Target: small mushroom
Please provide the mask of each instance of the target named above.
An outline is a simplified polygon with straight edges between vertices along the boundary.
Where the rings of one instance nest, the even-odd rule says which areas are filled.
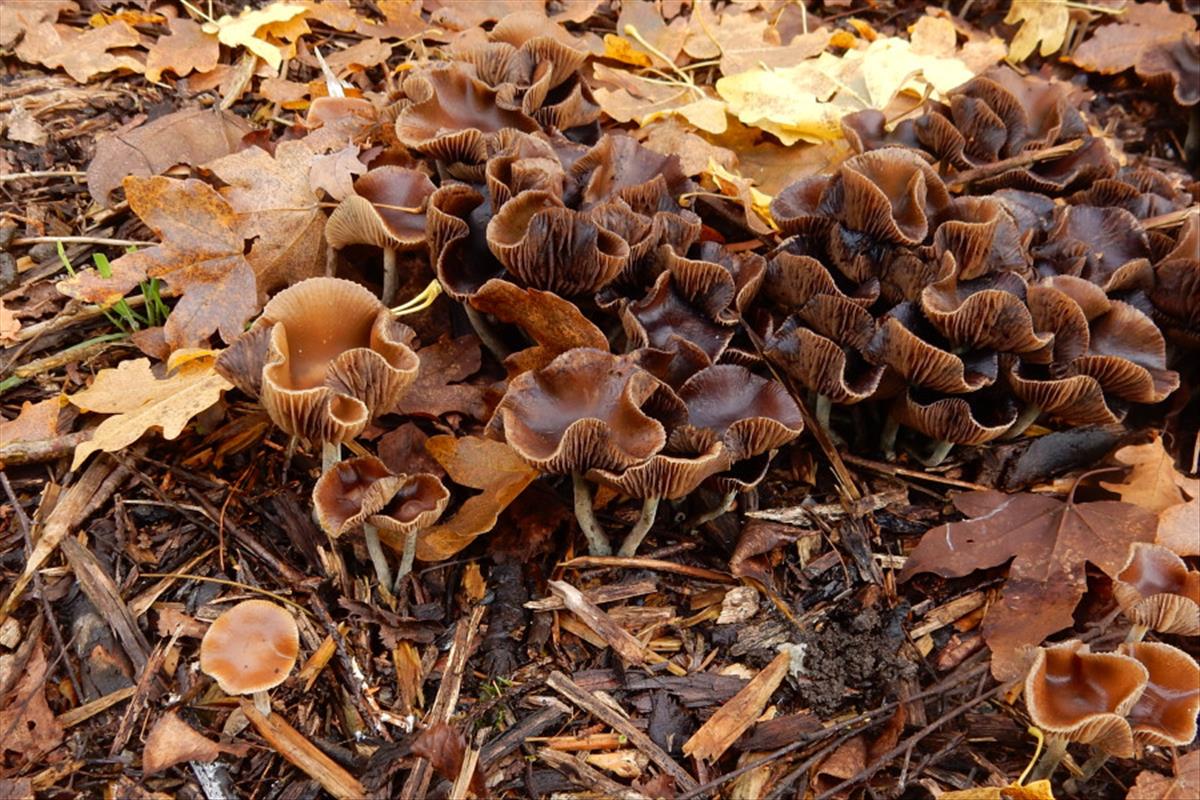
[[[683,434],[703,439],[716,437],[724,443],[732,463],[744,460],[777,448],[799,436],[804,426],[800,410],[782,383],[756,375],[740,365],[724,364],[705,368],[689,379],[679,390],[679,397],[687,406],[687,425],[679,430]]]
[[[326,472],[313,487],[313,500],[319,525],[333,538],[361,528],[380,586],[388,593],[392,586],[390,570],[380,542],[380,531],[403,538],[402,560],[397,582],[411,571],[418,532],[439,518],[450,497],[449,492],[437,477],[429,474],[394,475],[381,460],[372,456],[363,456],[342,461]]]
[[[271,713],[268,691],[282,683],[293,669],[299,652],[299,637],[297,624],[292,614],[282,607],[265,600],[253,599],[241,602],[225,611],[212,623],[202,639],[200,653],[200,667],[203,672],[216,680],[222,691],[230,695],[252,695],[256,707],[265,717]]]
[[[1113,585],[1113,592],[1124,614],[1133,624],[1128,641],[1140,641],[1148,630],[1186,636],[1200,636],[1200,571],[1190,570],[1182,558],[1164,546],[1145,543],[1135,543],[1132,548],[1129,562],[1118,575]]]
[[[1200,666],[1190,655],[1171,645],[1155,642],[1125,642],[1118,648],[1118,652],[1137,659],[1148,671],[1148,682],[1144,692],[1127,714],[1136,744],[1145,745],[1184,747],[1193,743],[1197,734],[1197,715],[1200,711]]]
[[[1047,734],[1046,750],[1030,776],[1032,780],[1049,778],[1063,757],[1069,742],[1088,744],[1101,751],[1123,757],[1131,756],[1134,751],[1133,734],[1125,716],[1142,695],[1149,677],[1146,667],[1134,658],[1116,653],[1092,653],[1087,645],[1077,640],[1038,649],[1024,685],[1025,703],[1033,724]]]
[[[896,425],[906,425],[935,440],[931,455],[923,460],[927,467],[937,466],[943,461],[955,444],[978,445],[991,441],[1005,434],[1017,420],[1018,414],[1014,403],[1006,396],[987,390],[961,396],[941,397],[926,390],[909,388],[894,404],[884,435],[884,451],[890,454],[894,445]]]

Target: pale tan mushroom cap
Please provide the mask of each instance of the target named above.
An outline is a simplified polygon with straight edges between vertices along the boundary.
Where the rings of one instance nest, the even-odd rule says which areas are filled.
[[[1114,581],[1113,592],[1125,616],[1134,623],[1159,632],[1188,636],[1200,635],[1200,572],[1189,570],[1183,559],[1164,546],[1138,542],[1131,550],[1130,561]]]
[[[268,690],[282,683],[293,669],[299,652],[298,625],[289,611],[268,601],[255,599],[241,602],[221,614],[210,626],[201,643],[200,667],[203,672],[216,680],[223,691],[230,695],[243,695]]]
[[[1147,687],[1137,702],[1128,713],[1135,741],[1141,744],[1164,746],[1187,746],[1195,740],[1197,732],[1197,714],[1200,710],[1200,665],[1187,653],[1169,644],[1153,642],[1122,643],[1118,651],[1134,658],[1145,666],[1149,674]]]

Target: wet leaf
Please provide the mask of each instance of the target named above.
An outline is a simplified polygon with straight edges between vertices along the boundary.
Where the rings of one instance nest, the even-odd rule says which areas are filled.
[[[153,82],[158,82],[164,72],[169,71],[182,78],[194,71],[203,73],[214,69],[219,62],[220,50],[217,37],[204,33],[200,25],[186,17],[168,19],[169,35],[161,37],[149,48],[146,65],[146,78]]]
[[[16,684],[6,697],[0,697],[0,755],[7,751],[11,751],[31,763],[38,757],[59,746],[64,739],[64,731],[47,702],[45,695],[49,670],[42,644],[38,643],[34,647],[22,673]]]
[[[1011,62],[1022,62],[1037,49],[1042,58],[1052,55],[1061,49],[1065,41],[1069,20],[1069,11],[1066,0],[1013,0],[1004,23],[1021,25],[1010,43],[1008,57]]]
[[[466,749],[466,741],[461,733],[445,723],[438,722],[419,733],[412,743],[412,753],[428,760],[437,774],[452,783],[456,780],[462,767]],[[469,789],[477,797],[483,797],[487,794],[483,775],[477,765],[471,777]]]
[[[1085,562],[1090,562],[1113,578],[1125,565],[1133,542],[1153,541],[1158,521],[1153,513],[1130,504],[1116,501],[1081,503],[1025,493],[1010,495],[990,490],[955,495],[954,505],[971,519],[940,526],[927,532],[911,554],[900,576],[903,581],[920,572],[932,572],[945,577],[961,577],[979,569],[997,567],[1012,559],[1002,596],[989,608],[983,622],[983,635],[993,653],[993,673],[1003,681],[1018,676],[1021,647],[1040,644],[1046,636],[1072,625],[1072,612],[1086,590]]]
[[[1177,758],[1173,778],[1148,770],[1141,771],[1126,795],[1126,800],[1191,800],[1200,795],[1200,750],[1193,750]]]
[[[213,762],[223,751],[244,756],[248,749],[246,745],[228,746],[210,740],[196,731],[173,712],[168,711],[157,720],[146,737],[143,749],[142,766],[143,774],[148,775],[154,774],[186,761]]]
[[[477,537],[493,528],[499,515],[537,476],[537,471],[530,467],[505,443],[472,436],[459,438],[443,435],[430,438],[425,447],[445,469],[451,480],[461,485],[481,490],[480,494],[469,497],[451,518],[421,533],[418,538],[417,557],[423,561],[439,561],[453,556]]]
[[[28,29],[15,51],[17,58],[29,63],[36,63],[51,68],[63,68],[74,81],[85,83],[97,76],[123,70],[139,73],[143,72],[143,63],[125,52],[115,53],[109,51],[135,47],[142,41],[136,29],[123,22],[82,30],[63,25],[42,22]]]
[[[406,392],[397,409],[399,414],[438,417],[447,413],[459,413],[483,422],[488,415],[488,407],[484,399],[485,391],[484,387],[459,382],[478,371],[483,360],[478,339],[470,334],[455,339],[445,339],[418,350],[420,368],[416,379]]]
[[[78,445],[75,450],[72,469],[77,469],[90,454],[96,451],[117,452],[132,444],[152,428],[160,429],[165,439],[175,439],[192,418],[217,402],[223,391],[232,388],[231,384],[214,371],[215,357],[211,351],[181,351],[174,354],[168,368],[177,367],[165,377],[155,376],[148,359],[127,360],[113,368],[102,370],[89,388],[70,396],[69,400],[83,411],[113,415],[97,426],[90,440]]]

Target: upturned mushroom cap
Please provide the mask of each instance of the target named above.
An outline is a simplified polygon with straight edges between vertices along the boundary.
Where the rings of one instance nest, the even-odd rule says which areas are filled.
[[[963,283],[953,276],[926,288],[921,295],[921,309],[927,319],[954,347],[1004,352],[1025,353],[1040,350],[1051,342],[1051,336],[1034,331],[1033,321],[1024,300],[1026,289],[1025,282],[1014,273],[1006,272]]]
[[[692,296],[701,293],[711,294],[716,285],[727,285],[729,289],[729,299],[721,298],[724,302],[722,312],[731,305],[739,313],[747,309],[757,295],[766,275],[766,261],[762,256],[752,253],[735,253],[714,242],[702,242],[697,249],[696,258],[688,258],[669,248],[663,249],[663,268],[672,273],[686,295]]]
[[[1127,757],[1134,753],[1132,730],[1124,717],[1137,701],[1146,687],[1149,676],[1147,669],[1136,659],[1115,653],[1091,653],[1088,646],[1075,639],[1063,643],[1038,649],[1024,686],[1025,702],[1033,724],[1047,733],[1059,735],[1073,742],[1089,744],[1116,756]]]
[[[831,216],[832,208],[824,201],[832,181],[830,175],[814,175],[797,180],[782,189],[771,201],[769,208],[772,217],[784,235],[818,239],[826,236],[834,223]]]
[[[660,452],[645,462],[631,467],[621,472],[593,469],[586,475],[589,479],[614,489],[628,496],[641,499],[652,498],[676,499],[688,495],[709,477],[730,467],[730,460],[721,441],[713,441],[708,447],[696,452]]]
[[[933,237],[933,254],[949,253],[954,256],[959,280],[971,280],[992,272],[1015,271],[1021,272],[1029,268],[1030,259],[1023,244],[1015,221],[1002,203],[993,197],[957,197],[945,211]]]
[[[240,386],[252,388],[258,373],[261,403],[275,424],[286,432],[316,443],[341,443],[359,434],[372,417],[392,410],[416,376],[420,362],[407,343],[413,336],[411,329],[398,322],[369,290],[350,281],[320,276],[302,281],[276,295],[265,307],[258,321],[218,358],[217,369]]]
[[[1070,373],[1089,375],[1098,381],[1106,393],[1137,403],[1159,403],[1179,387],[1179,373],[1166,368],[1166,349],[1163,334],[1150,318],[1132,305],[1114,300],[1107,312],[1093,321],[1090,326],[1090,354],[1075,359],[1069,366]]]
[[[1182,106],[1194,106],[1200,101],[1200,42],[1194,32],[1183,31],[1177,38],[1167,41],[1160,41],[1142,50],[1135,65],[1135,73],[1150,86],[1170,90],[1175,102]]]
[[[521,374],[512,380],[493,417],[492,428],[499,426],[508,444],[526,461],[543,472],[561,474],[596,469],[619,472],[647,460],[662,449],[667,437],[663,425],[647,413],[646,407],[663,384],[627,357],[618,357],[597,349],[577,348],[563,353],[542,369]]]
[[[994,383],[999,375],[997,356],[993,353],[979,353],[960,356],[949,351],[948,345],[924,319],[914,305],[906,302],[894,307],[881,322],[865,353],[874,363],[888,365],[903,379],[913,385],[951,394],[961,394],[972,392]]]
[[[268,690],[282,683],[293,669],[299,652],[299,640],[297,624],[291,613],[280,606],[264,600],[253,599],[241,602],[222,613],[207,630],[201,642],[200,667],[203,672],[216,680],[223,692],[230,695],[243,695]]]
[[[853,404],[870,397],[878,387],[884,371],[884,367],[867,364],[859,355],[872,338],[875,323],[867,311],[845,299],[834,295],[818,295],[810,300],[797,316],[789,318],[766,340],[766,355],[807,388],[827,397],[834,403]]]
[[[1142,695],[1127,714],[1135,742],[1142,745],[1171,746],[1189,746],[1197,736],[1197,715],[1200,710],[1200,667],[1192,657],[1178,648],[1164,643],[1150,642],[1122,643],[1118,649],[1119,653],[1132,657],[1142,664],[1148,672],[1148,683]]]
[[[1123,208],[1101,208],[1089,206],[1067,206],[1058,210],[1055,225],[1048,234],[1048,243],[1035,251],[1036,258],[1047,261],[1058,274],[1079,276],[1096,284],[1107,292],[1150,288],[1153,277],[1149,259],[1150,251],[1146,233],[1135,216]]]
[[[907,245],[918,245],[926,239],[931,229],[931,219],[949,205],[950,197],[945,185],[932,167],[914,151],[905,148],[891,147],[860,154],[843,162],[833,187],[840,195],[835,201],[822,198],[839,209],[838,218],[847,229],[863,233],[879,241]]]
[[[1008,385],[1015,397],[1026,403],[1034,405],[1047,413],[1073,425],[1102,425],[1118,423],[1122,418],[1106,402],[1100,384],[1090,376],[1078,375],[1062,378],[1030,376],[1026,370],[1036,370],[1037,366],[1027,367],[1014,357],[1006,356],[1002,362]]]
[[[614,197],[620,197],[637,213],[650,214],[659,211],[680,211],[676,198],[694,186],[681,169],[678,156],[660,154],[646,147],[632,137],[624,134],[605,134],[599,142],[571,166],[571,172],[580,189],[577,207],[585,209]]]
[[[1189,636],[1200,636],[1200,571],[1189,570],[1182,558],[1165,546],[1143,543],[1134,543],[1129,563],[1118,575],[1113,585],[1113,592],[1125,616],[1136,624],[1159,632]]]
[[[901,395],[892,409],[897,421],[934,439],[965,445],[979,445],[993,440],[1004,434],[1017,418],[1017,410],[1012,402],[994,392],[979,392],[964,396],[942,397],[924,390],[910,390]]]
[[[338,249],[354,244],[363,244],[400,249],[408,249],[423,246],[426,240],[426,216],[424,208],[428,198],[435,190],[433,183],[420,171],[393,166],[374,168],[354,182],[355,194],[345,197],[326,222],[326,238],[331,246]]]
[[[803,420],[799,409],[783,385],[754,374],[744,367],[727,364],[712,366],[698,372],[679,389],[679,396],[688,407],[688,428],[723,440],[732,462],[737,462],[774,449],[796,438],[803,431]]]
[[[486,232],[493,210],[488,198],[466,184],[450,182],[441,186],[430,196],[426,212],[426,230],[431,263],[446,293],[461,302],[476,293],[487,281],[502,274],[505,267],[498,262],[488,246]]]
[[[859,285],[847,295],[828,268],[815,257],[806,253],[793,252],[790,247],[785,247],[769,261],[762,287],[762,296],[788,313],[797,310],[815,296],[821,294],[838,295],[864,307],[870,307],[879,297],[879,282],[875,280]]]

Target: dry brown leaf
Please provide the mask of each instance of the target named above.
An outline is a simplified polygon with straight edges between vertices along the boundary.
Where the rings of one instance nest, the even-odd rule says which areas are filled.
[[[182,78],[194,71],[203,73],[214,69],[218,64],[220,53],[219,43],[215,36],[204,33],[200,25],[185,16],[166,21],[171,34],[159,38],[149,49],[146,64],[146,79],[157,83],[165,71],[169,71]]]
[[[1128,3],[1118,21],[1096,28],[1092,36],[1077,48],[1070,58],[1075,65],[1088,71],[1112,74],[1134,67],[1142,53],[1159,45],[1175,42],[1183,34],[1197,30],[1196,17],[1173,11],[1167,3]]]
[[[142,769],[144,775],[152,775],[186,761],[213,762],[223,751],[244,756],[248,748],[244,745],[228,746],[212,741],[197,732],[173,712],[168,711],[159,718],[147,735],[143,746]]]
[[[1200,518],[1200,492],[1198,495],[1186,503],[1170,507],[1160,514],[1158,528],[1155,541],[1167,547],[1183,557],[1200,555],[1200,527],[1197,522]]]
[[[303,142],[289,141],[278,144],[273,157],[260,147],[250,147],[205,165],[229,186],[220,191],[236,214],[242,238],[256,239],[247,257],[255,273],[259,292],[263,294],[323,273],[325,265],[324,229],[326,217],[309,181],[309,173],[315,154]]]
[[[0,697],[0,755],[9,750],[31,764],[40,756],[59,746],[64,739],[64,731],[47,702],[45,695],[49,669],[41,642],[35,645],[23,672],[16,684],[6,697]]]
[[[481,490],[480,494],[469,497],[450,519],[423,532],[418,536],[417,557],[426,562],[445,560],[463,549],[477,537],[493,528],[500,513],[536,478],[538,473],[521,459],[509,446],[501,442],[471,436],[459,438],[443,435],[430,438],[425,447],[445,469],[451,480],[461,485]]]
[[[503,322],[520,326],[538,345],[513,354],[504,360],[510,378],[523,372],[541,368],[565,351],[578,347],[608,349],[608,339],[574,304],[550,292],[536,289],[523,289],[503,280],[491,279],[470,299],[471,304],[480,311],[494,316]]]
[[[478,339],[472,333],[455,339],[445,339],[418,350],[420,365],[417,377],[400,402],[396,413],[410,416],[417,415],[437,417],[447,413],[458,413],[482,421],[488,417],[488,407],[484,399],[485,391],[483,387],[459,382],[478,371],[483,360]]]
[[[264,98],[289,110],[300,110],[308,108],[310,89],[309,84],[292,81],[278,77],[272,77],[263,80],[259,85],[259,92]]]
[[[368,167],[358,158],[359,152],[358,145],[350,144],[342,149],[328,154],[315,156],[312,161],[309,176],[310,187],[314,193],[321,189],[333,199],[339,201],[354,193],[353,184],[354,176],[364,174]]]
[[[115,133],[99,140],[94,157],[87,168],[87,182],[92,197],[103,205],[111,205],[111,194],[128,175],[146,177],[162,173],[176,164],[199,165],[232,153],[240,147],[242,137],[252,130],[245,120],[229,112],[195,108],[178,111],[128,131]]]
[[[462,767],[466,749],[466,741],[461,732],[442,722],[437,722],[419,733],[413,741],[411,747],[413,753],[429,761],[435,772],[447,781],[455,782]],[[470,779],[470,791],[478,798],[485,797],[487,793],[483,774],[477,765]]]
[[[782,651],[761,671],[709,718],[688,740],[683,746],[683,753],[691,757],[714,763],[749,727],[755,723],[788,672],[790,657],[788,653]]]
[[[32,113],[24,105],[17,103],[8,114],[0,116],[0,125],[4,130],[5,137],[10,140],[34,145],[40,147],[46,144],[49,134]]]
[[[77,29],[67,26],[43,22],[28,29],[15,52],[18,58],[28,63],[36,63],[51,68],[63,68],[74,81],[85,83],[95,76],[122,70],[140,73],[144,70],[142,62],[127,53],[113,53],[108,51],[135,47],[141,43],[141,38],[137,31],[125,22],[119,22],[98,28]]]
[[[1175,766],[1175,773],[1173,777],[1167,777],[1149,770],[1142,771],[1126,795],[1126,800],[1194,800],[1200,796],[1200,750],[1193,750],[1178,757]]]
[[[245,323],[259,308],[254,271],[243,254],[243,241],[238,218],[227,202],[210,186],[196,179],[181,181],[162,177],[126,178],[124,185],[130,207],[162,239],[162,244],[122,256],[111,264],[112,278],[104,279],[92,268],[58,284],[59,290],[71,297],[105,305],[113,303],[147,277],[163,278],[171,294],[182,296],[166,321],[164,335],[171,350],[203,344],[215,330],[229,343],[244,330]]]
[[[114,368],[102,370],[89,388],[70,396],[70,401],[82,410],[113,415],[96,426],[92,439],[76,446],[72,469],[77,469],[90,454],[95,451],[116,452],[130,445],[152,428],[160,428],[164,439],[175,439],[191,419],[217,402],[223,391],[232,388],[231,384],[214,371],[215,358],[212,351],[181,351],[174,354],[167,367],[175,370],[162,379],[152,371],[149,359],[126,360]]]
[[[932,572],[945,577],[962,577],[976,570],[999,566],[1012,559],[1002,596],[988,608],[981,631],[993,654],[992,672],[1000,681],[1020,677],[1020,650],[1027,645],[1038,646],[1048,635],[1073,625],[1072,612],[1086,590],[1085,562],[1091,563],[1113,578],[1126,565],[1133,542],[1153,541],[1158,521],[1153,513],[1127,503],[1112,501],[1081,503],[1026,493],[1009,495],[994,490],[957,494],[953,504],[971,519],[942,525],[927,532],[909,557],[900,577],[903,581],[920,572]]]
[[[343,50],[334,50],[324,55],[326,62],[332,71],[339,77],[349,72],[362,71],[383,63],[390,57],[393,45],[386,44],[377,38],[372,38],[360,42]]]
[[[711,161],[727,169],[735,169],[739,158],[733,151],[715,144],[690,130],[678,121],[673,119],[664,119],[642,126],[635,134],[644,145],[655,152],[665,155],[676,155],[679,159],[680,167],[686,175],[693,177],[699,175]]]
[[[68,404],[66,396],[61,394],[34,404],[28,401],[24,402],[17,417],[11,420],[0,421],[0,443],[10,444],[20,442],[52,439],[68,431],[71,417],[63,413]]]
[[[9,48],[26,32],[36,28],[43,23],[52,23],[56,21],[60,13],[65,10],[78,10],[78,4],[72,0],[26,0],[25,2],[4,4],[0,12],[0,48]]]
[[[1173,506],[1181,504],[1200,493],[1196,490],[1200,483],[1183,475],[1176,469],[1174,460],[1165,450],[1160,436],[1156,434],[1150,443],[1122,447],[1112,456],[1116,461],[1131,468],[1129,472],[1121,482],[1100,481],[1100,485],[1118,495],[1122,501],[1133,504],[1156,513],[1160,513]]]
[[[6,344],[15,342],[15,337],[22,327],[20,322],[17,318],[15,313],[4,305],[3,299],[0,299],[0,341]]]
[[[867,767],[867,742],[862,735],[853,737],[842,744],[813,769],[813,787],[816,792],[822,793],[830,790],[847,779],[859,774]]]

